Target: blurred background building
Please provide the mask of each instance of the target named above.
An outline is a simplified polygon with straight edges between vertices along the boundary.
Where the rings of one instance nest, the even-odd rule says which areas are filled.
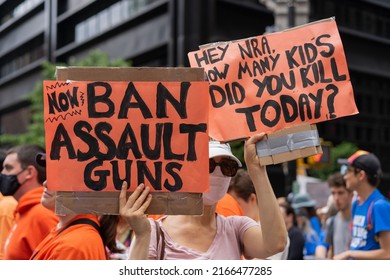
[[[29,123],[29,105],[25,98],[41,78],[41,66],[44,61],[67,63],[71,58],[81,58],[94,49],[99,49],[109,54],[111,59],[120,58],[131,61],[133,66],[189,66],[187,52],[198,49],[199,45],[212,42],[238,39],[281,30],[313,21],[335,16],[344,46],[356,101],[360,114],[319,124],[318,129],[322,138],[335,144],[345,141],[353,142],[359,147],[373,152],[380,156],[388,181],[390,170],[390,0],[103,0],[0,0],[0,133],[18,134],[24,132]]]

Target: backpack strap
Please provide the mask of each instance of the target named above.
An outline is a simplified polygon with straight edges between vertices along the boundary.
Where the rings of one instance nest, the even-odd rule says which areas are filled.
[[[382,199],[383,198],[377,198],[377,199],[372,201],[369,206],[367,213],[367,224],[366,228],[367,230],[371,230],[373,229],[372,216],[373,207],[375,202]],[[378,236],[374,234],[374,239],[378,244],[379,240]]]
[[[353,223],[353,219],[355,215],[357,205],[359,202],[359,198],[357,199],[352,203],[351,216],[350,228],[350,232],[352,233]]]
[[[377,200],[375,200],[371,202],[368,209],[367,214],[367,224],[366,228],[367,230],[371,230],[373,228],[372,221],[372,212],[373,206],[376,201]]]
[[[159,260],[163,260],[164,259],[165,251],[165,237],[164,233],[161,228],[159,224],[156,220],[153,220],[155,224],[156,230],[156,236],[157,242],[156,247],[158,252],[159,245],[161,242],[160,251],[160,252],[157,257],[158,257]]]
[[[367,213],[367,217],[366,215],[367,221],[367,226],[364,228],[367,230],[372,230],[373,228],[372,218],[372,214],[374,203],[383,198],[379,198],[372,200],[368,208]],[[356,201],[357,202],[353,204],[352,213],[352,218],[354,215],[354,213],[358,202]],[[376,235],[375,237],[375,241],[378,242],[380,242],[379,241]],[[351,224],[353,222],[352,220]]]
[[[325,241],[328,245],[333,247],[334,243],[334,229],[335,215],[329,218],[329,222],[328,229],[326,234]]]
[[[75,220],[60,230],[57,234],[57,236],[70,227],[74,225],[82,224],[86,224],[91,226],[95,228],[99,233],[100,235],[100,229],[99,225],[95,222],[89,219],[85,218],[82,218]]]

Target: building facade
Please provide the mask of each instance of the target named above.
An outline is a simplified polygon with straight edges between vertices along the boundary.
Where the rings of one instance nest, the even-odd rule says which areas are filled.
[[[390,46],[390,1],[384,0],[345,0],[341,1],[331,0],[310,0],[310,21],[331,16],[336,17],[347,60],[356,103],[360,114],[323,123],[318,125],[320,136],[336,144],[344,141],[354,142],[359,148],[373,152],[380,158],[385,175],[381,186],[381,191],[390,198],[390,92],[390,61],[388,53]]]
[[[385,172],[390,173],[390,61],[387,57],[390,46],[390,1],[386,0],[103,0],[0,0],[0,133],[9,133],[16,134],[24,132],[29,122],[29,108],[26,97],[41,79],[41,66],[44,61],[68,63],[72,59],[82,58],[92,50],[97,49],[108,53],[111,59],[119,58],[131,61],[133,66],[188,66],[187,52],[198,49],[199,45],[212,42],[239,39],[285,29],[290,26],[335,16],[343,42],[355,95],[356,101],[360,114],[319,124],[320,137],[337,144],[343,141],[355,142],[361,149],[366,149],[380,155]]]
[[[264,33],[266,26],[273,25],[273,16],[271,11],[255,1],[163,0],[60,0],[16,0],[10,1],[0,0],[0,133],[21,133],[25,130],[29,120],[28,116],[29,112],[25,97],[41,79],[41,66],[44,61],[68,63],[70,59],[77,59],[83,57],[91,51],[97,49],[108,53],[111,59],[119,58],[131,61],[133,66],[188,66],[187,51],[198,49],[198,45],[214,41],[243,38]]]

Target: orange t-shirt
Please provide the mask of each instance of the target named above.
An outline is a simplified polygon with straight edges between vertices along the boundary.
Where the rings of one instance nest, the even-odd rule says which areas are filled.
[[[24,194],[18,202],[18,205],[15,211],[15,222],[6,242],[5,247],[5,259],[10,260],[29,260],[36,247],[56,225],[58,222],[58,218],[53,211],[46,209],[40,202],[44,187],[38,187]]]
[[[104,245],[101,237],[97,230],[92,226],[88,224],[76,224],[70,226],[61,232],[60,232],[66,225],[59,229],[52,230],[49,234],[37,247],[31,259],[36,260],[106,260],[107,257]],[[93,214],[87,214],[85,215],[78,215],[67,224],[70,223],[81,218],[86,218],[93,221],[99,225],[99,222],[97,216]]]
[[[13,197],[14,196],[2,196],[0,193],[0,260],[4,259],[4,247],[9,234],[12,228],[14,221],[14,213],[18,203],[17,202]]]
[[[226,217],[235,215],[239,216],[243,216],[244,215],[242,210],[237,201],[228,193],[226,193],[224,197],[220,200],[218,202],[216,207],[216,211],[217,213]]]

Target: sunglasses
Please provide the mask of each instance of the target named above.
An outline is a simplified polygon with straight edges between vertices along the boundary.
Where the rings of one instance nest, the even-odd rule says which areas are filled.
[[[209,173],[212,173],[215,169],[217,165],[220,166],[222,173],[222,174],[226,176],[231,177],[235,176],[239,167],[237,162],[233,160],[225,158],[222,158],[218,163],[213,159],[209,159]]]
[[[358,173],[361,170],[356,168],[350,167],[347,165],[342,165],[340,169],[340,173],[343,175],[347,175],[345,174],[352,172]]]
[[[346,175],[348,172],[348,165],[341,165],[340,169],[340,173],[343,175]]]

